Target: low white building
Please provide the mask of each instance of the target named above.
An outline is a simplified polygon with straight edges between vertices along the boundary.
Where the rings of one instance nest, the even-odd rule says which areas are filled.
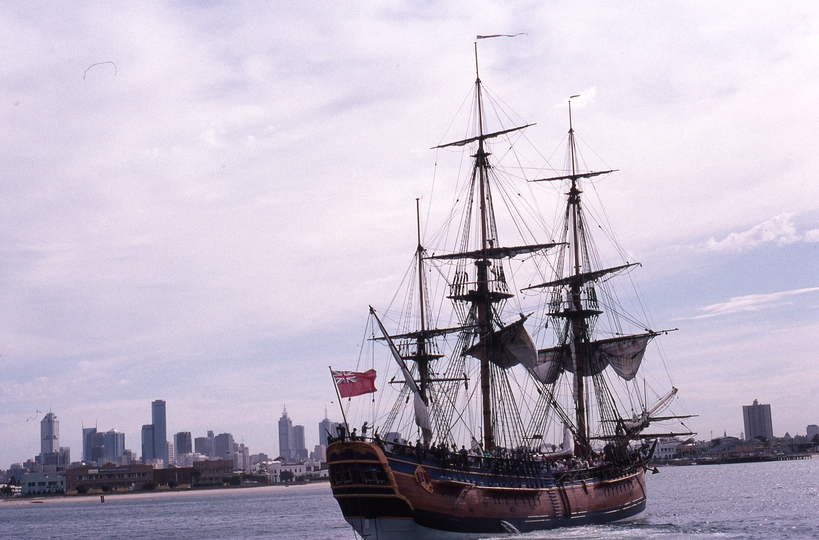
[[[660,438],[657,443],[654,453],[654,458],[660,460],[665,460],[672,459],[677,452],[677,448],[680,442],[677,438]]]
[[[205,454],[197,453],[187,453],[176,456],[176,462],[177,466],[182,467],[192,467],[194,462],[207,461],[207,457]]]
[[[65,480],[65,476],[36,473],[25,473],[21,480],[21,491],[23,496],[32,496],[49,495],[64,494],[66,485]]]

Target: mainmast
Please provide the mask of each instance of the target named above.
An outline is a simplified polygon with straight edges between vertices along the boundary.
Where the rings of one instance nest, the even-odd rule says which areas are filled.
[[[475,59],[476,75],[475,88],[476,134],[468,138],[434,147],[435,148],[460,147],[476,142],[476,148],[470,180],[470,202],[463,225],[460,248],[454,253],[428,256],[427,259],[444,260],[473,261],[475,268],[475,282],[470,282],[463,266],[450,286],[450,300],[470,305],[463,322],[472,334],[477,331],[478,342],[462,353],[480,360],[480,384],[483,447],[487,452],[497,445],[492,383],[492,363],[504,363],[496,350],[503,340],[495,334],[504,330],[502,322],[497,319],[494,306],[512,297],[505,282],[501,260],[521,254],[538,252],[554,247],[555,243],[509,246],[501,246],[498,240],[490,185],[491,167],[488,158],[491,154],[486,147],[487,140],[521,130],[534,124],[529,124],[491,132],[486,132],[482,88],[478,64],[477,47],[475,43]],[[480,220],[479,231],[475,229],[475,237],[471,236],[473,219]],[[473,216],[472,209],[477,198],[477,213]],[[532,342],[532,355],[537,355]],[[492,269],[494,263],[498,268]]]
[[[480,200],[479,206],[481,230],[481,241],[480,248],[483,252],[482,257],[475,262],[477,270],[477,306],[478,323],[483,349],[480,355],[480,368],[483,428],[484,450],[491,451],[494,446],[494,433],[492,421],[491,387],[490,376],[490,363],[489,356],[491,348],[490,340],[492,335],[491,320],[491,302],[489,296],[488,267],[491,263],[488,258],[487,216],[486,193],[487,171],[487,154],[484,148],[483,108],[481,83],[478,66],[477,42],[475,48],[476,76],[476,92],[478,123],[478,147],[475,157],[475,165],[474,174],[478,176]]]
[[[575,369],[576,415],[578,442],[578,452],[581,456],[588,452],[588,426],[586,414],[584,377],[585,373],[585,352],[588,348],[588,330],[587,315],[583,309],[581,294],[582,281],[578,279],[573,281],[570,290],[570,304],[573,348]],[[571,185],[568,196],[568,204],[571,215],[572,231],[572,248],[574,276],[579,277],[582,271],[580,248],[580,231],[578,221],[581,192],[577,186],[577,170],[576,149],[571,112],[571,100],[579,95],[570,96],[568,103],[569,119],[569,141],[571,164]]]

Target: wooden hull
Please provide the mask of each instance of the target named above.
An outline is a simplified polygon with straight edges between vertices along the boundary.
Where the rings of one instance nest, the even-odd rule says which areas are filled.
[[[579,525],[605,523],[631,517],[645,510],[646,498],[644,469],[636,465],[623,470],[623,476],[576,474],[491,472],[466,466],[441,466],[439,461],[385,452],[379,445],[362,441],[345,441],[331,444],[327,451],[332,490],[345,518],[359,533],[375,540],[399,540],[403,538],[477,538],[483,535],[524,532]]]

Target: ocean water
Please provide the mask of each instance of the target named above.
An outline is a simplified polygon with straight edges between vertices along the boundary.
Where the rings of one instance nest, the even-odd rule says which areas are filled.
[[[306,486],[274,487],[149,494],[107,495],[104,504],[97,497],[44,498],[40,505],[26,501],[0,502],[0,539],[57,539],[80,538],[131,539],[277,539],[353,540],[357,537],[343,519],[327,483]],[[660,474],[648,476],[649,503],[645,514],[628,522],[526,534],[515,537],[530,540],[586,539],[591,540],[762,539],[819,539],[819,459],[801,461],[681,467],[663,467]]]

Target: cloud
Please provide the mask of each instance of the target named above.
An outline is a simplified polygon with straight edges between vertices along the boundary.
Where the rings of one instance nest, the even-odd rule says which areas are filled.
[[[706,249],[713,251],[733,250],[740,251],[747,251],[765,243],[775,242],[781,245],[793,243],[803,239],[807,241],[819,241],[819,235],[816,230],[810,231],[803,236],[799,235],[792,221],[793,213],[783,213],[742,232],[731,233],[724,239],[717,241],[713,237],[705,243]]]
[[[813,287],[766,294],[758,294],[733,297],[726,302],[709,305],[700,309],[705,314],[694,317],[698,319],[732,314],[746,312],[758,311],[764,308],[767,309],[777,305],[785,305],[791,303],[784,300],[790,297],[819,291],[819,287]]]

